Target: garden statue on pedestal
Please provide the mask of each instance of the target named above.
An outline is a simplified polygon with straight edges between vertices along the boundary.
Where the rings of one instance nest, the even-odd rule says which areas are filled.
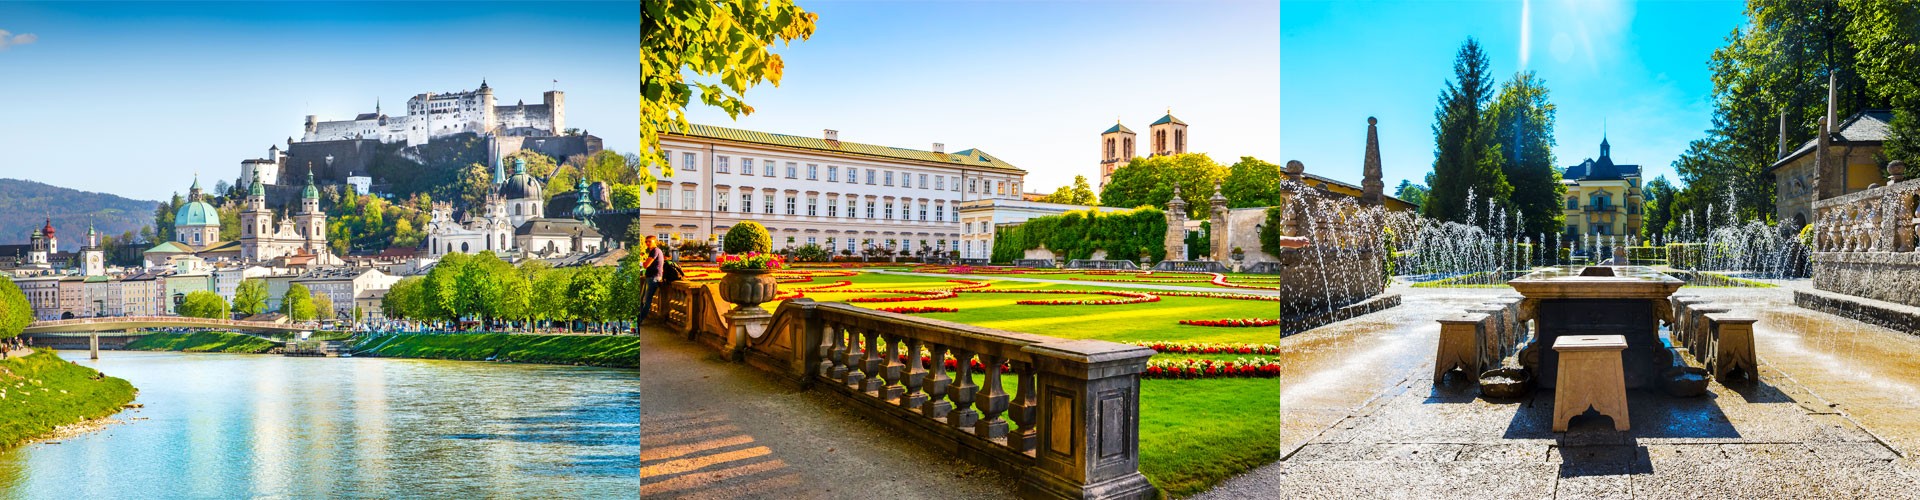
[[[730,228],[723,240],[723,254],[718,260],[720,269],[725,273],[719,288],[723,299],[736,306],[725,314],[730,326],[726,350],[728,357],[737,360],[741,358],[749,341],[764,335],[771,321],[772,314],[759,305],[774,300],[778,292],[777,282],[770,273],[784,267],[784,261],[779,255],[771,253],[771,237],[765,228],[756,222],[743,221]]]

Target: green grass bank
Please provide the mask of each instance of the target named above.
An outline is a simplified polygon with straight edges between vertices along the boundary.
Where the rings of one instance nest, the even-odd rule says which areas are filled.
[[[158,333],[145,335],[127,343],[125,350],[233,353],[266,353],[280,345],[272,341],[253,336],[229,332],[197,332],[193,333]]]
[[[134,399],[137,390],[126,380],[103,376],[96,370],[69,362],[59,357],[50,349],[43,348],[28,356],[0,361],[0,449],[12,448],[52,433],[57,427],[112,415]]]
[[[540,335],[485,333],[458,334],[379,334],[359,336],[352,344],[355,355],[477,361],[506,361],[528,363],[583,365],[630,368],[636,368],[638,363],[639,336],[579,335]]]

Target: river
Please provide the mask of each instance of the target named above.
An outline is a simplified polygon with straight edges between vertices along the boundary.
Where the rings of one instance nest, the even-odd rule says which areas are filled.
[[[136,401],[145,408],[122,411],[106,429],[53,443],[34,444],[0,453],[0,498],[244,498],[248,497],[633,498],[639,489],[639,395],[637,370],[382,358],[295,358],[261,355],[102,351],[100,361],[87,361],[85,351],[65,351],[62,356],[130,381],[140,391]]]

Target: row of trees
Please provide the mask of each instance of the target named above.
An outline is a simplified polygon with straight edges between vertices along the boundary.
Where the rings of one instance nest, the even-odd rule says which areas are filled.
[[[1115,171],[1098,196],[1101,205],[1112,207],[1131,207],[1148,206],[1164,208],[1172,198],[1174,186],[1179,186],[1190,218],[1206,218],[1211,212],[1210,200],[1215,183],[1219,183],[1230,208],[1278,206],[1280,199],[1280,166],[1250,157],[1243,157],[1231,166],[1222,166],[1202,152],[1133,159]],[[1076,179],[1076,189],[1081,184],[1084,179]]]
[[[20,334],[26,326],[34,321],[33,310],[24,294],[8,276],[0,275],[0,339],[12,338]]]
[[[1152,207],[1144,207],[1127,212],[1103,213],[1096,210],[1072,211],[1059,215],[1033,218],[1018,226],[996,229],[991,258],[992,262],[1007,262],[1024,257],[1024,251],[1043,247],[1055,254],[1070,259],[1089,259],[1096,250],[1105,250],[1109,259],[1134,260],[1145,252],[1155,261],[1166,260],[1164,243],[1167,227],[1165,211]]]
[[[1882,165],[1894,159],[1920,164],[1920,58],[1914,52],[1920,45],[1920,3],[1873,0],[1805,1],[1793,0],[1749,0],[1746,25],[1733,31],[1709,61],[1713,76],[1713,126],[1702,139],[1695,140],[1673,165],[1687,186],[1674,192],[1661,225],[1646,224],[1649,232],[1677,232],[1679,215],[1690,213],[1702,219],[1710,203],[1723,215],[1731,192],[1735,213],[1742,220],[1771,220],[1775,215],[1776,182],[1766,170],[1776,161],[1781,122],[1785,122],[1787,148],[1794,148],[1814,137],[1818,120],[1826,115],[1829,80],[1836,96],[1834,107],[1840,120],[1863,109],[1888,108],[1895,110],[1892,137],[1884,146]]]
[[[234,300],[230,305],[223,297],[212,291],[194,291],[185,296],[176,313],[182,316],[216,319],[229,319],[235,312],[245,316],[256,315],[266,311],[268,294],[266,282],[259,279],[245,279],[238,285]],[[300,283],[292,283],[282,296],[279,312],[286,315],[291,321],[330,320],[336,318],[336,309],[330,295],[313,291]],[[353,319],[360,320],[362,315],[356,306]]]
[[[631,254],[616,267],[583,267],[553,268],[542,261],[529,259],[516,266],[499,258],[490,251],[474,255],[450,254],[442,258],[427,275],[404,278],[393,286],[383,300],[382,309],[388,318],[433,321],[477,320],[487,323],[502,321],[561,322],[568,321],[606,322],[637,318],[640,307],[636,299],[644,280],[638,253]]]
[[[1489,215],[1485,200],[1525,219],[1521,232],[1532,234],[1559,232],[1564,220],[1561,204],[1566,192],[1553,153],[1555,110],[1544,81],[1531,72],[1518,72],[1500,85],[1496,94],[1487,56],[1477,41],[1470,37],[1458,51],[1454,66],[1454,76],[1439,97],[1433,129],[1436,145],[1433,169],[1425,180],[1432,190],[1425,194],[1403,182],[1399,194],[1419,197],[1423,214],[1441,220],[1487,226]]]

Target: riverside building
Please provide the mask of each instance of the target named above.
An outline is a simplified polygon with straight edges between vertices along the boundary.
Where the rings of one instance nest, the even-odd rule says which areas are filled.
[[[907,149],[840,141],[836,130],[825,130],[819,139],[695,124],[685,131],[675,130],[663,135],[662,143],[675,174],[669,177],[656,170],[656,192],[643,195],[639,215],[651,233],[665,241],[713,241],[738,221],[753,220],[769,228],[776,249],[815,244],[836,254],[856,253],[869,246],[911,251],[929,248],[940,251],[959,251],[962,234],[960,205],[977,200],[1020,200],[1025,171],[976,148],[948,153],[943,144],[934,143],[930,151]]]

